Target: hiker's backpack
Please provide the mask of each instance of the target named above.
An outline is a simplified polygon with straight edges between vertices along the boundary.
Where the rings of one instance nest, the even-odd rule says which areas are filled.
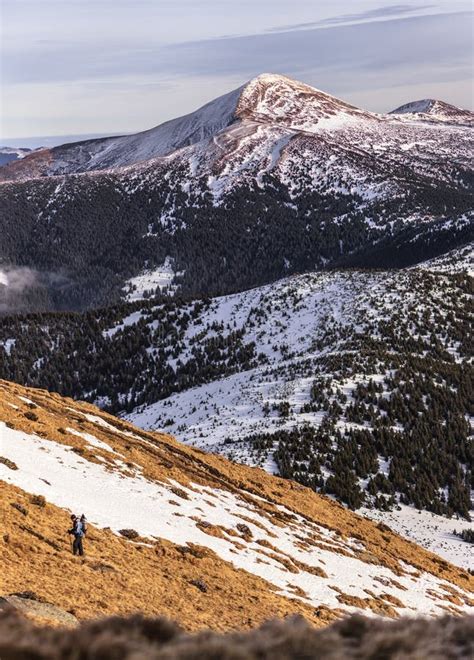
[[[80,520],[79,521],[81,525],[82,536],[83,534],[85,537],[87,530],[87,522],[85,516],[81,516]]]

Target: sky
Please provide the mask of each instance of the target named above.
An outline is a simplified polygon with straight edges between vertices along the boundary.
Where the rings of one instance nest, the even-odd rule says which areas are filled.
[[[472,4],[469,0],[402,0],[398,2],[378,0],[0,0],[0,144],[35,146],[46,143],[45,136],[76,136],[132,132],[143,130],[193,110],[212,99],[235,88],[262,72],[280,73],[296,78],[366,109],[383,113],[411,100],[435,97],[465,108],[473,108],[472,66],[473,62]]]

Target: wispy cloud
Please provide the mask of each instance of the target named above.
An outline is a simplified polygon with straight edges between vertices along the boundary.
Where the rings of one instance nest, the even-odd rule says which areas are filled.
[[[433,4],[415,6],[404,4],[398,4],[381,7],[356,13],[347,13],[323,19],[317,21],[283,25],[277,27],[269,28],[266,32],[278,32],[321,28],[343,24],[347,24],[362,23],[375,20],[389,20],[394,18],[398,18],[413,14],[419,14],[424,12],[429,9],[433,9],[437,6]]]
[[[195,12],[186,24],[186,31],[176,30],[172,38],[161,38],[168,23],[155,12],[153,21],[144,21],[137,5],[129,6],[135,11],[126,15],[127,23],[119,29],[103,30],[103,23],[91,26],[90,1],[88,10],[82,12],[83,4],[76,1],[78,30],[51,30],[51,14],[45,20],[46,30],[32,31],[31,38],[11,40],[5,47],[2,72],[4,136],[86,132],[140,130],[192,110],[209,100],[234,88],[263,71],[282,73],[302,80],[368,109],[384,111],[417,97],[439,97],[465,107],[471,104],[472,49],[471,12],[457,10],[467,4],[453,0],[443,5],[414,0],[380,7],[375,0],[360,0],[357,12],[349,12],[353,5],[352,0],[320,0],[315,4],[294,0],[300,23],[292,23],[287,0],[269,0],[282,25],[269,28],[271,16],[260,17],[260,22],[248,20],[237,23],[253,33],[225,36],[227,24],[215,20],[212,31],[197,26],[193,34],[189,24],[202,19]],[[231,11],[250,11],[251,4],[263,7],[263,0],[243,0]],[[160,11],[176,11],[170,2],[160,2]],[[101,20],[113,20],[112,3],[103,2],[112,8]],[[218,11],[217,0],[206,0],[206,4]],[[147,28],[142,31],[136,29],[138,17]],[[154,12],[159,4],[143,2]],[[194,4],[186,2],[189,11],[197,12]],[[81,37],[87,28],[87,42]]]

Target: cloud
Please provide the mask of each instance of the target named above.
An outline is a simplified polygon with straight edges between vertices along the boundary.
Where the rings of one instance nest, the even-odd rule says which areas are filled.
[[[37,297],[46,296],[49,289],[61,289],[70,285],[72,281],[61,272],[39,271],[32,268],[21,266],[3,266],[0,269],[0,314],[11,313],[20,311],[24,308],[28,308],[30,303],[34,302]]]
[[[347,96],[356,91],[371,89],[375,100],[371,109],[384,109],[383,99],[377,97],[377,90],[387,86],[388,80],[393,87],[415,83],[426,84],[469,79],[471,67],[472,39],[469,19],[471,13],[461,13],[404,18],[383,22],[374,22],[357,25],[331,27],[325,30],[313,29],[291,31],[184,44],[178,49],[174,48],[164,54],[163,64],[167,69],[179,74],[192,70],[195,74],[225,76],[239,73],[244,80],[265,70],[301,78],[319,88],[337,95]],[[465,89],[467,104],[470,90]]]
[[[223,76],[231,74],[254,75],[263,71],[285,72],[292,75],[313,70],[323,72],[323,81],[336,72],[375,71],[398,65],[409,65],[415,73],[420,63],[432,63],[433,75],[437,75],[437,62],[469,61],[471,55],[472,39],[469,20],[470,12],[398,18],[390,21],[328,27],[324,30],[310,29],[191,41],[167,45],[155,44],[141,44],[137,47],[110,44],[106,50],[98,43],[94,49],[85,49],[79,44],[59,42],[53,59],[49,53],[31,55],[27,48],[11,56],[3,69],[4,83],[29,83],[60,82],[73,87],[75,83],[94,82],[104,85],[116,86],[121,80],[136,76],[139,84],[155,84],[163,87],[177,76]],[[422,75],[431,75],[429,70]]]
[[[278,32],[319,28],[341,24],[358,23],[380,19],[389,19],[394,17],[398,18],[413,13],[418,13],[428,9],[437,7],[433,4],[415,6],[403,4],[382,7],[357,13],[344,14],[324,19],[318,21],[285,25],[271,28],[266,32]]]
[[[0,270],[0,286],[7,290],[3,293],[19,293],[33,286],[37,280],[37,273],[33,270],[27,267],[8,267]]]
[[[301,24],[296,28],[248,35],[166,43],[156,39],[139,39],[133,35],[125,42],[99,40],[86,48],[80,43],[64,40],[58,41],[54,54],[44,49],[38,52],[27,42],[4,58],[3,74],[4,94],[3,122],[5,135],[48,135],[87,132],[120,132],[144,129],[192,110],[209,100],[234,88],[263,71],[282,73],[301,80],[371,110],[384,111],[420,96],[437,97],[467,108],[472,101],[470,84],[472,55],[471,12],[456,12],[397,17],[392,12],[411,10],[407,4],[398,4],[365,12],[346,14],[328,19],[324,29]],[[346,24],[347,19],[363,16],[365,21],[350,25]],[[368,20],[367,16],[382,16],[384,12],[391,20]],[[429,11],[429,3],[422,8]]]

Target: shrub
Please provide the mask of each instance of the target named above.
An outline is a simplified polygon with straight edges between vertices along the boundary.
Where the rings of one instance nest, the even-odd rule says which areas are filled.
[[[128,539],[131,540],[137,539],[139,536],[138,532],[133,529],[121,529],[123,530],[119,530],[119,534]]]
[[[7,458],[2,456],[0,456],[0,463],[4,464],[7,467],[12,470],[18,470],[18,467],[14,462]]]
[[[204,593],[207,593],[208,589],[207,584],[201,579],[194,579],[190,581],[190,584],[194,586]]]
[[[469,543],[474,543],[474,528],[469,528],[471,529],[465,529],[460,532],[455,531],[454,529],[454,534],[459,537],[463,540]]]
[[[40,495],[32,495],[30,498],[30,502],[35,505],[43,509],[46,505],[46,500],[44,496]]]

